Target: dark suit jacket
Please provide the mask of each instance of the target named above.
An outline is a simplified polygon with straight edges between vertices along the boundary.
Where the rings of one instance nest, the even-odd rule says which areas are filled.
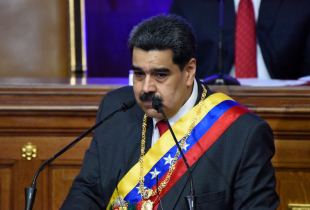
[[[295,79],[304,76],[310,75],[310,0],[261,0],[258,19],[256,29],[257,37],[267,69],[271,77],[275,79]],[[217,67],[217,49],[219,37],[219,0],[174,0],[171,6],[170,13],[180,15],[191,23],[197,35],[197,43],[198,47],[197,54],[197,76],[201,79],[212,75],[218,72]],[[228,75],[234,62],[235,17],[234,0],[224,0],[223,46],[223,72]]]
[[[203,210],[208,209],[217,210],[242,209],[247,210],[252,209],[276,209],[279,203],[278,197],[275,191],[276,182],[273,167],[270,161],[275,151],[272,131],[267,123],[252,113],[241,115],[225,132],[192,167],[194,184],[197,197],[197,210]],[[124,113],[119,113],[96,129],[90,148],[86,152],[81,171],[75,179],[61,210],[78,209],[85,210],[104,209],[109,205],[109,200],[116,186],[118,173],[121,168],[119,180],[139,161],[141,146],[142,121],[144,113],[136,104],[133,108]],[[184,197],[189,194],[188,174],[185,174],[161,200],[164,209],[169,210],[175,209],[180,210],[187,209]],[[120,106],[126,99],[134,97],[132,87],[125,87],[108,93],[101,102],[98,112],[97,121],[106,116]],[[146,150],[150,149],[152,134],[152,119],[148,118],[148,123],[146,135]],[[202,89],[199,84],[199,96]],[[211,94],[209,89],[207,95]]]

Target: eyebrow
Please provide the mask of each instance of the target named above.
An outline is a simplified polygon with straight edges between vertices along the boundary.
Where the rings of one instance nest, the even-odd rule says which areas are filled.
[[[135,67],[137,66],[132,65],[131,69],[133,70],[137,70],[141,71],[143,70],[139,67]]]
[[[165,73],[166,72],[170,72],[170,69],[166,68],[167,67],[164,67],[160,68],[154,68],[150,70],[152,71]],[[134,70],[139,71],[143,71],[142,68],[132,65],[131,69]]]
[[[153,70],[156,72],[161,72],[165,73],[166,72],[170,72],[170,69],[164,67],[162,68],[154,68]]]

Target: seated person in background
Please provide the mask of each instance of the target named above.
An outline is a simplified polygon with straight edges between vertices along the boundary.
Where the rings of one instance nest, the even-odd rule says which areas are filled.
[[[196,199],[196,209],[237,210],[262,209],[275,210],[279,204],[279,199],[275,189],[276,181],[271,159],[275,152],[272,130],[267,123],[243,106],[235,102],[224,94],[211,92],[209,88],[196,79],[196,38],[191,26],[182,18],[172,15],[159,15],[143,21],[132,30],[129,40],[129,47],[132,55],[133,87],[128,86],[107,93],[100,104],[97,116],[97,122],[119,107],[127,98],[134,98],[138,103],[124,113],[119,113],[96,129],[90,147],[86,152],[81,170],[75,179],[60,210],[111,209],[122,205],[132,209],[146,209],[187,210],[185,197],[189,195],[190,183],[186,168],[169,130],[165,131],[162,124],[163,115],[152,108],[152,101],[156,100],[161,101],[165,113],[179,142],[183,152],[191,169]]]
[[[242,78],[242,76],[237,76],[237,66],[235,70],[235,45],[236,23],[241,4],[252,4],[247,8],[253,7],[256,25],[254,21],[254,42],[256,42],[256,48],[252,54],[256,57],[257,63],[257,69],[256,76],[248,76],[266,79],[296,79],[300,77],[310,75],[310,0],[301,0],[297,1],[285,0],[274,0],[270,1],[266,0],[227,0],[223,2],[223,21],[222,32],[223,54],[223,70],[224,74],[229,74],[238,78]],[[170,9],[170,13],[179,15],[188,21],[193,27],[197,36],[197,43],[198,47],[197,54],[197,75],[199,79],[203,79],[212,75],[218,73],[217,62],[217,57],[219,37],[219,0],[199,0],[195,1],[187,0],[174,0]],[[241,41],[248,45],[248,41],[242,35]]]

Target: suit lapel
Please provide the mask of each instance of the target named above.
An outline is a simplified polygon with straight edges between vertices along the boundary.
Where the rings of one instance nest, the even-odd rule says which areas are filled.
[[[152,118],[148,117],[147,120],[146,138],[145,152],[146,154],[151,147],[152,139],[153,126],[153,122]]]
[[[223,45],[223,70],[225,74],[229,74],[229,73],[234,62],[234,57],[235,51],[234,53],[235,35],[235,23],[236,15],[235,11],[234,2],[233,0],[228,0],[230,1],[224,1],[223,4],[224,9],[223,14],[224,18],[223,23],[222,37]]]
[[[142,125],[143,121],[144,113],[141,108],[137,105],[134,105],[136,106],[129,111],[133,113],[134,114],[130,114],[131,116],[129,121],[127,125],[126,126],[126,140],[125,153],[126,163],[126,172],[128,172],[138,161],[140,157],[141,153],[141,147],[142,129]],[[146,153],[151,146],[152,133],[153,123],[151,118],[148,118],[147,122],[146,139]]]
[[[262,0],[260,6],[259,10],[259,14],[257,23],[257,27],[262,31],[267,34],[268,34],[271,32],[276,20],[280,7],[283,1],[284,0],[274,0],[270,1],[266,0]]]
[[[128,114],[130,119],[126,125],[126,131],[125,147],[125,151],[126,170],[126,174],[138,161],[140,156],[141,140],[141,134],[142,126],[143,112],[138,109],[140,109],[138,105],[136,105],[130,110],[128,110]]]
[[[256,28],[257,39],[261,49],[264,61],[271,77],[274,77],[273,73],[269,70],[272,69],[271,57],[272,57],[274,47],[273,46],[270,42],[270,35],[273,31],[280,8],[281,4],[282,4],[283,0],[274,0],[270,1],[266,0],[262,0],[260,5],[259,14],[258,20]]]

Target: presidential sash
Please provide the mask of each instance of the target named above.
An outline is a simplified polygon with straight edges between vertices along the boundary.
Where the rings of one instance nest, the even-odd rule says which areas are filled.
[[[225,131],[238,117],[245,113],[251,112],[250,110],[234,101],[223,93],[214,93],[205,99],[199,118],[196,125],[187,139],[182,148],[182,150],[190,167],[210,148],[210,147]],[[156,190],[156,176],[158,176],[158,183],[160,183],[166,178],[169,167],[177,151],[177,148],[169,130],[163,134],[144,156],[144,186],[148,189]],[[115,189],[108,206],[107,209],[111,206],[118,196],[122,196],[125,201],[129,201],[131,205],[137,205],[137,209],[140,209],[142,204],[139,186],[140,163],[139,162],[131,168],[118,184],[117,187],[118,191]],[[198,108],[199,104],[198,104],[172,126],[174,132],[177,139],[180,141],[187,131],[191,124]],[[186,173],[187,169],[185,164],[181,157],[179,157],[169,182],[159,195],[163,197],[176,182]],[[151,199],[155,206],[158,202],[157,196],[153,196]]]

